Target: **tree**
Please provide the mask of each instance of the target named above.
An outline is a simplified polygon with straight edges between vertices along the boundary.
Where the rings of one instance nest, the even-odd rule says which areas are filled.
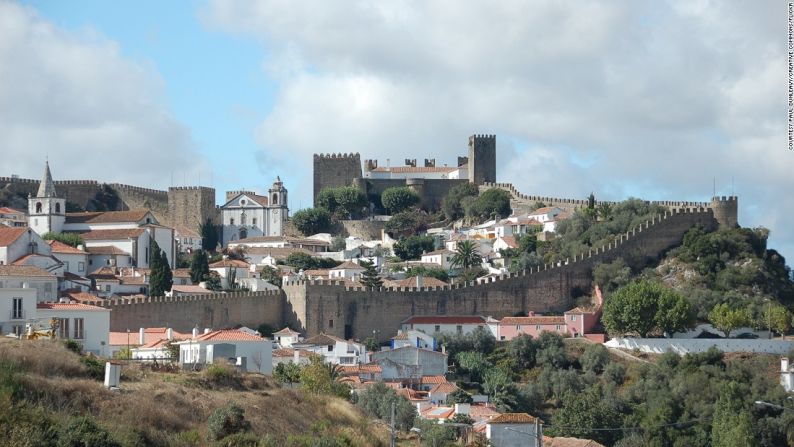
[[[149,296],[164,296],[165,292],[171,290],[172,282],[172,273],[166,255],[159,247],[156,241],[152,240],[150,248],[150,264]]]
[[[285,261],[285,264],[293,267],[297,270],[307,270],[316,268],[317,264],[316,262],[316,258],[307,253],[301,252],[293,252],[288,255]]]
[[[587,371],[591,371],[597,374],[601,374],[610,362],[610,357],[607,349],[602,344],[591,344],[586,347],[584,352],[579,360],[583,370]]]
[[[473,267],[477,267],[482,263],[482,258],[480,255],[474,242],[470,240],[465,240],[458,243],[456,251],[451,261],[452,265],[468,269]]]
[[[428,236],[411,236],[401,240],[394,245],[394,254],[403,260],[417,259],[420,258],[423,253],[432,251],[434,246],[434,241],[432,237]]]
[[[408,187],[393,187],[385,189],[381,195],[381,202],[386,209],[392,214],[398,213],[418,204],[421,201],[419,195],[412,189]]]
[[[335,252],[337,252],[342,251],[346,249],[346,242],[344,237],[340,236],[334,236],[331,241],[330,250],[330,251]]]
[[[361,281],[362,285],[366,287],[378,288],[382,286],[383,282],[374,266],[374,263],[369,261],[361,260],[358,264],[366,269],[362,272]]]
[[[110,185],[102,184],[102,185],[95,195],[87,204],[89,211],[113,211],[118,209],[118,205],[121,200],[117,193]]]
[[[317,196],[315,200],[315,206],[322,209],[326,210],[330,214],[334,214],[339,206],[338,202],[336,201],[335,188],[326,187],[322,189]]]
[[[469,393],[459,388],[452,392],[447,395],[446,404],[453,405],[457,403],[469,403],[469,404],[473,402],[473,397]]]
[[[209,265],[207,255],[203,250],[198,250],[193,253],[190,264],[190,279],[193,284],[197,284],[204,280],[209,273]]]
[[[783,305],[768,303],[764,306],[763,313],[763,324],[768,330],[776,332],[782,335],[788,331],[790,327],[791,318],[791,314]]]
[[[80,416],[71,419],[70,421],[61,432],[57,444],[58,447],[80,447],[84,446],[99,447],[117,447],[121,445],[113,439],[108,431],[97,425],[91,417],[87,416]]]
[[[341,377],[341,369],[340,365],[330,364],[326,364],[321,356],[317,355],[312,355],[309,359],[309,363],[301,368],[300,377],[301,388],[310,393],[315,394],[328,394],[346,398],[349,397],[350,391],[349,386],[339,381]]]
[[[266,281],[280,288],[282,284],[282,277],[280,273],[279,269],[275,268],[271,266],[265,265],[262,269],[260,273],[260,277]]]
[[[730,332],[738,328],[750,325],[751,319],[747,309],[733,309],[726,303],[722,303],[715,306],[709,314],[709,320],[715,328],[723,332],[726,338],[730,337]]]
[[[750,413],[745,404],[745,392],[737,382],[729,382],[722,387],[718,400],[714,407],[714,413],[711,433],[712,435],[712,447],[740,447],[756,445],[756,437]]]
[[[200,232],[202,240],[202,248],[210,252],[215,252],[218,246],[219,238],[218,234],[219,232],[219,227],[214,224],[208,217],[205,222],[201,225]]]
[[[395,214],[387,221],[384,227],[386,231],[395,236],[408,236],[416,234],[427,229],[428,221],[428,217],[426,213],[418,209],[413,208]]]
[[[567,366],[569,362],[568,357],[566,353],[562,336],[555,332],[544,331],[537,337],[537,345],[536,362],[540,365],[549,366],[557,368],[563,368]]]
[[[278,382],[284,384],[289,384],[289,385],[300,382],[301,369],[298,364],[291,362],[280,362],[273,370],[273,378]]]
[[[462,203],[463,197],[475,197],[480,193],[476,184],[466,182],[455,186],[456,187],[451,188],[446,197],[444,198],[442,208],[447,219],[453,220],[458,219],[463,217],[465,213]]]
[[[532,336],[528,334],[522,334],[513,338],[508,344],[508,351],[511,357],[515,359],[519,367],[523,369],[527,369],[531,368],[535,365],[537,349],[537,345],[534,341]]]
[[[211,271],[205,278],[205,284],[208,290],[217,291],[221,290],[222,288],[221,278],[219,273],[215,271]]]
[[[470,203],[466,210],[466,215],[473,218],[486,219],[491,219],[497,216],[506,217],[510,215],[512,210],[510,204],[511,196],[509,192],[498,188],[491,188],[482,193],[477,199]]]
[[[55,240],[73,247],[84,244],[82,237],[77,233],[61,233],[47,232],[40,237],[45,240]]]
[[[553,436],[564,436],[591,439],[606,445],[611,445],[622,435],[620,431],[597,430],[601,428],[614,428],[619,426],[621,420],[620,413],[606,401],[602,397],[602,389],[597,385],[582,392],[569,392],[564,395],[562,407],[555,412],[552,423],[553,431]]]
[[[296,229],[304,235],[307,236],[323,232],[327,232],[331,226],[331,216],[328,211],[322,208],[309,208],[300,210],[293,214],[292,218],[292,222]]]
[[[651,332],[659,328],[660,323],[672,328],[686,327],[691,318],[686,312],[686,304],[680,304],[676,296],[665,296],[673,292],[668,290],[658,283],[646,280],[638,280],[630,283],[620,288],[612,294],[605,304],[602,319],[603,324],[610,333],[616,334],[635,333],[644,338]],[[660,303],[664,295],[664,310],[660,313]]]
[[[488,369],[484,374],[484,380],[482,386],[484,393],[488,395],[499,411],[504,412],[511,412],[517,408],[517,398],[518,391],[509,371],[497,367]]]
[[[485,357],[481,352],[471,351],[465,351],[455,354],[456,362],[463,372],[467,372],[469,375],[472,382],[481,382],[485,373],[494,366],[485,358]]]
[[[593,276],[595,284],[599,286],[603,293],[607,294],[628,283],[631,277],[631,270],[622,258],[619,258],[610,263],[598,263],[593,270]]]
[[[355,219],[359,218],[363,215],[364,211],[368,204],[368,200],[363,191],[356,187],[352,186],[334,188],[334,198],[338,205],[336,212],[337,215],[341,214],[343,218]]]
[[[444,282],[449,282],[449,275],[447,271],[441,268],[419,266],[415,266],[410,268],[405,272],[406,277],[414,277],[419,276],[430,277],[438,279]]]
[[[660,292],[658,300],[658,307],[655,318],[655,322],[658,328],[671,337],[673,333],[683,331],[694,326],[695,322],[695,313],[690,301],[680,294],[670,289],[663,288]]]
[[[390,422],[392,405],[394,405],[395,413],[395,426],[400,429],[405,430],[409,430],[413,425],[417,414],[415,407],[411,404],[403,397],[397,395],[395,391],[387,386],[382,382],[377,382],[358,394],[358,398],[356,404],[365,414],[372,415],[379,419]]]

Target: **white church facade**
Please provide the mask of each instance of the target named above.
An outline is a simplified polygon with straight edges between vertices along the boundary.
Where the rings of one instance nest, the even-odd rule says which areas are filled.
[[[253,237],[268,236],[282,236],[289,215],[287,190],[278,176],[269,191],[267,196],[258,195],[248,191],[241,191],[227,194],[227,201],[221,208],[222,230],[222,243],[225,247],[229,242]]]

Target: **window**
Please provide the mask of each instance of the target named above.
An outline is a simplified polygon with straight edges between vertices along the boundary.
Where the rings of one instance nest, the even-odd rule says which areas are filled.
[[[84,272],[85,268],[85,263],[83,262],[78,262],[78,272]]]
[[[557,331],[561,330],[560,329],[560,325],[557,325],[556,328]]]
[[[235,223],[234,218],[230,218],[230,225],[235,225]]]
[[[278,195],[274,193],[272,197],[272,203],[273,205],[277,205],[278,203]]]
[[[434,331],[437,333],[440,332],[440,325],[435,325]]]
[[[255,226],[257,225],[257,218],[255,217],[253,218],[252,219],[252,225]]]
[[[246,225],[246,217],[245,213],[242,213],[240,217],[240,225],[242,225],[242,226]]]
[[[332,352],[334,347],[332,346],[334,345],[327,345],[327,350],[328,352]]]
[[[521,325],[516,325],[516,331],[520,331],[521,329]]]
[[[12,328],[12,333],[17,336],[21,336],[23,334],[24,330],[24,326],[22,325],[14,325]]]
[[[540,331],[541,327],[540,325],[536,325],[536,331]]]
[[[41,202],[37,202],[35,206],[36,212],[37,213],[41,213],[42,211],[42,206]]]
[[[576,321],[576,315],[571,315],[571,321]]]
[[[89,259],[89,265],[93,265],[93,260],[91,259]]]
[[[23,299],[15,297],[13,298],[12,313],[12,319],[24,319],[23,312]]]
[[[81,340],[84,338],[84,319],[82,318],[74,318],[74,339]]]
[[[56,203],[55,206],[55,211],[56,213],[60,213],[61,211],[60,203]]]
[[[145,250],[145,260],[148,264],[149,260],[149,247],[146,247]]]
[[[328,325],[329,328],[333,328],[334,326],[334,320],[332,319],[330,319]]]
[[[64,266],[64,270],[67,271],[69,271],[69,262],[63,262]]]
[[[106,292],[110,292],[111,288],[112,287],[108,284],[106,285],[105,286],[105,290]]]
[[[58,326],[59,338],[64,339],[68,339],[69,337],[69,319],[67,318],[58,318],[59,325]]]
[[[462,334],[462,329],[463,329],[461,325],[457,325],[456,327],[456,331],[458,334]]]
[[[111,261],[108,257],[108,259],[106,259],[106,265],[109,266],[111,265]]]

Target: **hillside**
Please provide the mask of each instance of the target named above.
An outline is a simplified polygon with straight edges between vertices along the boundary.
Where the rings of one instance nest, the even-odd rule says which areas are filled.
[[[386,445],[388,439],[382,426],[373,424],[348,402],[335,397],[307,395],[300,391],[283,389],[270,378],[254,374],[238,375],[233,370],[215,369],[210,373],[153,372],[150,368],[135,365],[123,366],[121,391],[107,391],[99,380],[105,364],[82,359],[58,342],[0,339],[0,446],[80,445],[90,438],[93,446],[163,446],[222,445],[226,446],[259,445],[277,446],[342,445],[361,446]],[[244,420],[251,425],[244,433],[215,443],[207,441],[210,414],[232,402],[244,410]],[[64,444],[68,438],[77,443]]]

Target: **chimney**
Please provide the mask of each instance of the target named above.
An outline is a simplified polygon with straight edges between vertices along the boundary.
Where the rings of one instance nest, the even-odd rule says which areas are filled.
[[[782,357],[781,360],[781,372],[788,372],[789,370],[789,359],[786,357]]]
[[[470,412],[470,404],[468,403],[456,403],[454,407],[455,409],[455,415],[459,414],[468,415]]]
[[[211,332],[211,328],[205,328],[203,333],[206,334],[210,333]]]
[[[197,338],[198,336],[199,331],[197,326],[193,326],[195,327],[192,330],[192,338]]]
[[[441,349],[442,354],[446,354],[446,348],[444,344],[443,346],[442,344]]]
[[[171,328],[167,328],[166,331],[166,338],[169,340],[173,340],[173,329]]]
[[[144,345],[145,343],[145,329],[141,327],[139,330],[139,345]]]
[[[82,244],[78,244],[77,247],[78,250],[85,251],[85,246]]]
[[[416,287],[419,288],[424,286],[424,279],[422,275],[417,275],[416,278]]]
[[[301,364],[300,363],[300,354],[299,349],[293,349],[293,363],[297,365]]]

